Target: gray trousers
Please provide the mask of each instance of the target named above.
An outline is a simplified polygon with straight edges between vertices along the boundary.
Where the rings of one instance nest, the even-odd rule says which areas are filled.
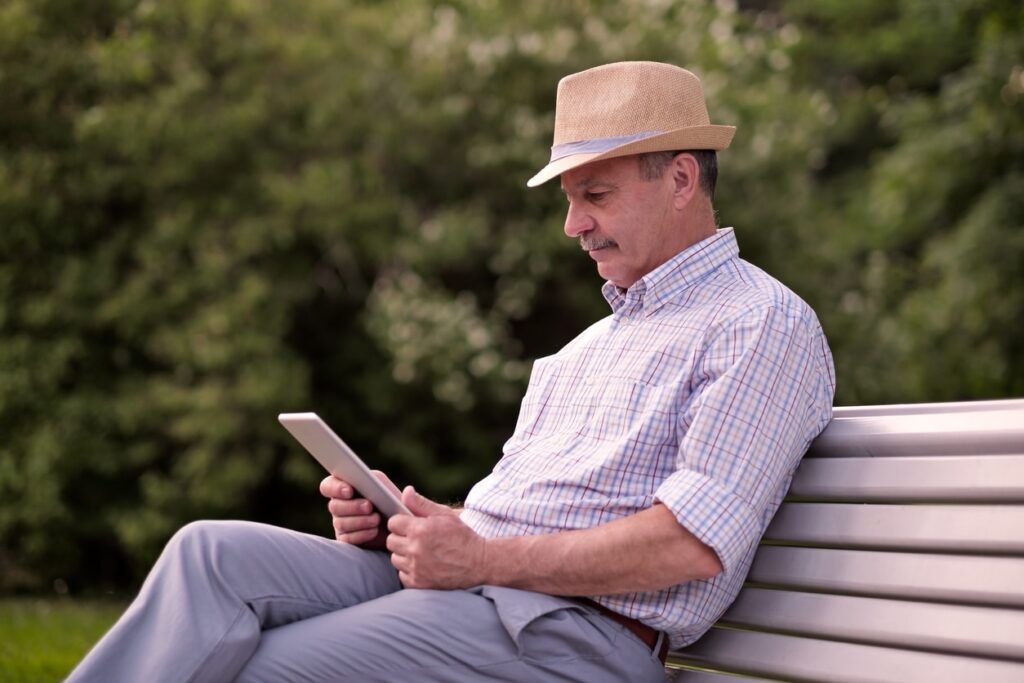
[[[492,586],[453,591],[403,589],[386,553],[366,550],[319,537],[265,525],[243,522],[196,522],[181,529],[168,544],[132,605],[67,678],[70,683],[150,681],[329,681],[392,682],[431,681],[586,681],[590,683],[621,681],[664,681],[664,671],[655,654],[627,629],[586,606],[564,598]]]

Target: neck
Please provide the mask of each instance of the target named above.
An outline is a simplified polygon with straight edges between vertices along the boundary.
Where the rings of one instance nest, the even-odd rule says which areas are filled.
[[[717,229],[717,225],[711,200],[701,193],[687,208],[692,210],[684,211],[681,217],[681,231],[686,239],[683,249],[714,235]]]

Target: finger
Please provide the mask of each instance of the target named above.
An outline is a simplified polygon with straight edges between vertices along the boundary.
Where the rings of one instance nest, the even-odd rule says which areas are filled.
[[[372,505],[368,500],[362,499],[356,499],[350,500],[333,498],[328,501],[327,507],[332,516],[338,517],[355,516],[364,516],[372,514],[375,511]]]
[[[388,550],[393,553],[393,557],[396,556],[404,558],[408,558],[409,544],[408,539],[390,533],[385,540],[385,545]]]
[[[416,492],[413,486],[407,486],[402,493],[402,501],[409,510],[418,517],[424,517],[442,514],[452,514],[451,509],[428,499]]]
[[[382,532],[379,527],[370,526],[361,528],[338,524],[333,525],[335,538],[355,544],[367,543],[371,541],[378,543],[384,539],[381,539]]]
[[[401,573],[405,574],[408,576],[412,576],[412,563],[410,559],[400,554],[391,554],[391,560],[392,566]]]
[[[371,515],[361,516],[337,517],[333,518],[332,522],[336,535],[340,535],[348,533],[367,531],[371,530],[375,533],[379,532],[381,520],[379,515],[375,513]]]
[[[390,532],[401,536],[407,536],[413,527],[415,519],[408,515],[402,514],[398,514],[390,517],[387,523],[387,527]]]
[[[320,484],[320,491],[323,496],[329,498],[349,499],[354,497],[355,493],[353,487],[346,482],[332,475],[330,475],[322,480]]]
[[[367,543],[377,538],[378,530],[374,529],[341,534],[335,534],[338,541],[354,545],[361,545]]]
[[[425,587],[409,573],[400,571],[399,576],[400,581],[405,588],[416,588]]]

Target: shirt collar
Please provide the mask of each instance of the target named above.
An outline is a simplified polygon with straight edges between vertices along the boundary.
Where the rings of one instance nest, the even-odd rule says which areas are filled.
[[[728,261],[738,257],[739,251],[733,228],[717,229],[715,234],[688,247],[647,274],[627,289],[621,289],[609,281],[602,286],[602,293],[614,312],[629,316],[642,310],[649,313],[669,300],[678,297],[682,292],[703,280]]]

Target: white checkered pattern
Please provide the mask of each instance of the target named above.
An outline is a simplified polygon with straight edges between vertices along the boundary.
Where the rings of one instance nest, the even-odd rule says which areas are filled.
[[[543,533],[593,527],[649,508],[658,500],[672,510],[679,522],[717,553],[726,571],[712,580],[694,581],[659,591],[599,597],[601,604],[668,633],[676,649],[697,639],[721,614],[740,590],[758,541],[781,502],[801,455],[830,419],[835,380],[831,355],[815,314],[799,297],[762,271],[741,259],[732,229],[724,229],[678,254],[624,292],[607,282],[603,291],[614,313],[592,326],[555,355],[536,360],[515,430],[493,472],[474,487],[467,498],[462,519],[486,537]]]

